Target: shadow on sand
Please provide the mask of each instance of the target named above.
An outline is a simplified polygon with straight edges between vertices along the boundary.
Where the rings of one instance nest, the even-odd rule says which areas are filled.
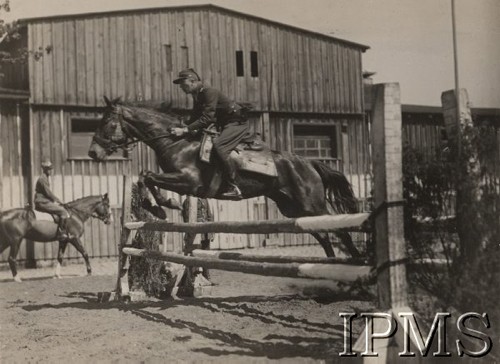
[[[50,309],[63,309],[70,308],[86,310],[98,310],[115,309],[132,314],[144,320],[167,326],[172,329],[189,330],[191,334],[199,335],[215,343],[204,347],[199,347],[191,350],[215,357],[235,355],[262,357],[273,359],[292,358],[307,358],[329,360],[336,358],[343,349],[344,326],[338,317],[332,317],[330,321],[339,323],[317,322],[290,314],[280,314],[260,308],[269,304],[286,302],[292,306],[294,302],[313,301],[313,299],[299,296],[245,296],[222,298],[188,298],[180,300],[133,302],[127,304],[119,302],[98,303],[96,292],[72,292],[60,297],[81,298],[79,302],[52,304],[28,304],[20,307],[28,312]],[[235,330],[230,331],[218,329],[217,323],[203,326],[194,314],[192,320],[173,318],[158,312],[171,309],[177,307],[188,309],[197,308],[213,313],[223,314],[229,321],[232,315],[237,326],[245,319],[261,322],[264,332],[267,325],[273,325],[273,332],[258,340],[244,337]],[[345,297],[331,298],[327,303],[323,297],[314,304],[327,304],[345,301]],[[293,332],[293,335],[277,334],[276,326],[281,326],[284,332]],[[177,336],[178,341],[189,341],[191,336]],[[352,311],[357,311],[354,307],[346,308]],[[349,301],[354,301],[351,296]]]

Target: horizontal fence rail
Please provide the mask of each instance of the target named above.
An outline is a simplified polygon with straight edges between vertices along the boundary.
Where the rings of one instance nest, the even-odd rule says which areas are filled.
[[[371,266],[349,265],[320,264],[304,263],[288,263],[284,264],[276,263],[255,262],[231,260],[226,260],[206,257],[200,258],[171,253],[132,248],[123,248],[123,254],[172,262],[189,266],[205,267],[205,268],[268,276],[272,276],[298,278],[321,279],[352,282],[362,278],[368,278],[371,271]]]
[[[245,234],[287,233],[298,233],[329,232],[341,229],[354,228],[358,228],[367,221],[370,215],[369,213],[329,215],[310,217],[305,217],[294,219],[259,221],[238,221],[216,222],[190,223],[172,223],[164,221],[146,222],[129,222],[124,224],[124,227],[130,230],[164,231],[171,232],[196,233],[222,233]]]
[[[305,263],[328,264],[368,265],[365,259],[348,257],[349,258],[333,257],[308,257],[302,256],[262,255],[248,254],[233,252],[196,249],[192,251],[193,256],[203,258],[205,257],[210,258],[216,258],[224,260],[233,260],[257,262],[280,263]]]

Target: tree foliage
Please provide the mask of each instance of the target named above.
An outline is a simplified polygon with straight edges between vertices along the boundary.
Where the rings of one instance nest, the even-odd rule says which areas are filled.
[[[52,45],[48,45],[44,47],[40,47],[35,50],[30,50],[25,46],[21,42],[22,35],[21,31],[21,27],[17,21],[10,22],[6,22],[4,18],[6,13],[10,11],[10,0],[0,0],[0,76],[2,73],[2,66],[6,64],[25,63],[31,55],[37,62],[45,53],[49,54],[52,50]],[[15,47],[9,47],[10,44],[15,44]]]
[[[455,308],[462,312],[472,311],[481,313],[486,312],[492,321],[500,318],[498,281],[500,281],[500,206],[499,129],[488,124],[465,127],[463,134],[463,147],[459,162],[456,155],[446,148],[435,155],[427,155],[407,147],[403,153],[404,197],[407,202],[405,210],[405,236],[408,243],[410,257],[416,259],[441,259],[447,262],[445,269],[429,269],[429,265],[416,270],[410,277],[412,287],[422,287],[439,299],[442,309]],[[459,233],[458,221],[470,232],[468,239],[472,238],[476,252],[472,258],[462,246],[472,242],[463,240]],[[461,206],[456,205],[457,189],[473,190],[476,198]],[[466,165],[479,173],[465,175],[461,174],[459,169]],[[475,217],[470,219],[460,218],[462,214]]]

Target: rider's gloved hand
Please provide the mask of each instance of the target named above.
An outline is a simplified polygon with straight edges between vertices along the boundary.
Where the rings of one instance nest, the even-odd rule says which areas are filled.
[[[184,134],[188,133],[188,128],[178,128],[176,127],[171,129],[171,133],[179,137],[184,135]]]

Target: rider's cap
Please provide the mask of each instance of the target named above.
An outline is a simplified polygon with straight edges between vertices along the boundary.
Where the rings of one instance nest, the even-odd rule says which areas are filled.
[[[173,81],[174,84],[178,84],[182,82],[183,80],[188,79],[192,79],[198,81],[202,80],[201,79],[197,73],[192,68],[188,68],[179,72],[178,77],[178,78]]]
[[[53,166],[50,160],[45,160],[47,161],[42,162],[42,164],[41,164],[43,168],[52,169],[53,167]]]

